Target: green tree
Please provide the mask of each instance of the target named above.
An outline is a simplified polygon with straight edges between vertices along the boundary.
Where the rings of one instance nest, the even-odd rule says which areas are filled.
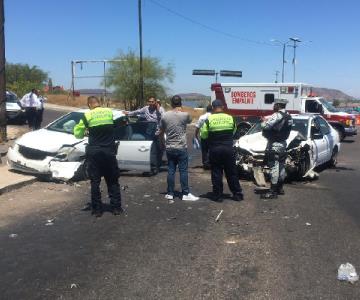
[[[139,58],[133,50],[129,50],[128,53],[120,52],[114,59],[122,61],[112,63],[107,72],[107,84],[114,88],[114,93],[117,98],[123,101],[126,109],[141,106],[140,79],[140,73],[139,75],[140,63]],[[166,98],[167,92],[166,82],[170,83],[173,82],[174,74],[174,68],[172,64],[162,65],[160,59],[155,57],[147,56],[143,58],[144,95],[145,99],[152,95],[158,98],[162,99]]]
[[[6,75],[6,88],[16,93],[20,97],[34,88],[38,89],[42,89],[47,82],[48,78],[48,74],[36,66],[31,67],[27,64],[20,64],[6,63],[5,69]]]
[[[334,107],[338,107],[340,105],[341,101],[337,99],[335,99],[335,101],[334,99],[332,103]]]

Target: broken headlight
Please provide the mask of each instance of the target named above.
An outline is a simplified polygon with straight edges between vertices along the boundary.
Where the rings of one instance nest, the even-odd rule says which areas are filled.
[[[84,153],[76,148],[72,146],[63,146],[58,152],[55,157],[56,160],[63,161],[79,161],[84,157]]]

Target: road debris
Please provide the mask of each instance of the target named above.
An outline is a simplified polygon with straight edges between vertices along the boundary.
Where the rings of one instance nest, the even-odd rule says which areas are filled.
[[[356,272],[355,268],[352,264],[348,263],[344,264],[341,264],[339,268],[338,269],[338,274],[337,279],[341,281],[346,281],[353,284],[354,283],[359,280],[359,277],[357,273]]]
[[[217,216],[215,220],[215,222],[218,222],[219,221],[221,216],[223,212],[223,210],[221,210]]]
[[[78,285],[74,283],[73,282],[70,286],[71,289],[76,288],[78,288]]]
[[[10,234],[9,237],[10,238],[17,238],[18,236],[18,234],[12,233],[14,234]]]
[[[173,204],[174,202],[174,200],[168,200],[168,204]]]
[[[45,224],[45,226],[50,226],[54,225],[55,218],[51,219],[48,219]]]
[[[124,190],[128,189],[128,185],[123,185],[125,186],[121,186],[121,190],[126,191]]]
[[[147,198],[152,196],[148,194],[144,194],[144,196],[142,197]]]
[[[311,226],[311,223],[306,222],[305,225],[307,226]]]
[[[235,244],[238,242],[236,240],[232,239],[230,240],[226,240],[225,243],[228,244]]]

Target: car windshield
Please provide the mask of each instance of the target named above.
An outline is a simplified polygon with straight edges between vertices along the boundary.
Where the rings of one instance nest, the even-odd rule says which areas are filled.
[[[72,112],[68,114],[67,114],[53,122],[53,123],[46,127],[46,129],[54,131],[62,132],[66,133],[73,134],[73,129],[76,124],[80,121],[84,114],[83,112]]]
[[[303,135],[306,138],[308,134],[308,123],[307,119],[295,119],[294,117],[293,121],[293,125],[292,130],[297,131]],[[247,135],[248,135],[260,132],[262,131],[261,124],[260,122],[254,124],[247,133]]]
[[[325,108],[330,112],[338,112],[338,110],[329,102],[324,99],[320,99],[320,101]]]
[[[6,95],[6,102],[11,103],[17,103],[18,101],[18,99],[16,95],[12,93],[7,92]]]

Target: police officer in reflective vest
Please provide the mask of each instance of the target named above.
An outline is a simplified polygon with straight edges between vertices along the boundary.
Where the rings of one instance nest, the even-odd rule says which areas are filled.
[[[274,112],[270,117],[270,118],[261,124],[263,129],[263,136],[267,138],[268,142],[266,152],[268,165],[271,170],[271,185],[270,189],[266,194],[262,194],[260,198],[270,199],[277,198],[278,195],[284,195],[283,184],[286,175],[285,166],[285,162],[287,154],[286,149],[287,144],[286,141],[290,134],[293,122],[292,117],[284,110],[288,101],[284,99],[276,99],[274,102]]]
[[[103,210],[101,199],[100,184],[102,175],[104,177],[107,185],[110,202],[114,216],[122,213],[120,188],[118,180],[119,176],[119,171],[116,156],[116,149],[114,131],[113,113],[111,109],[101,107],[99,99],[93,96],[88,98],[88,106],[91,110],[84,114],[84,116],[74,128],[74,134],[76,138],[83,138],[85,134],[85,130],[88,129],[88,145],[86,149],[86,157],[88,164],[88,171],[91,183],[91,196],[92,214],[97,217],[101,217]]]
[[[233,194],[233,198],[235,201],[239,201],[243,200],[242,190],[240,185],[235,162],[235,153],[233,147],[233,135],[236,129],[235,123],[233,117],[223,112],[223,102],[220,100],[213,100],[212,105],[213,109],[212,113],[205,122],[201,128],[201,136],[208,139],[209,149],[209,156],[211,168],[211,177],[213,188],[213,192],[212,199],[217,202],[222,202],[223,186],[223,171],[225,171],[225,175],[229,188]]]

